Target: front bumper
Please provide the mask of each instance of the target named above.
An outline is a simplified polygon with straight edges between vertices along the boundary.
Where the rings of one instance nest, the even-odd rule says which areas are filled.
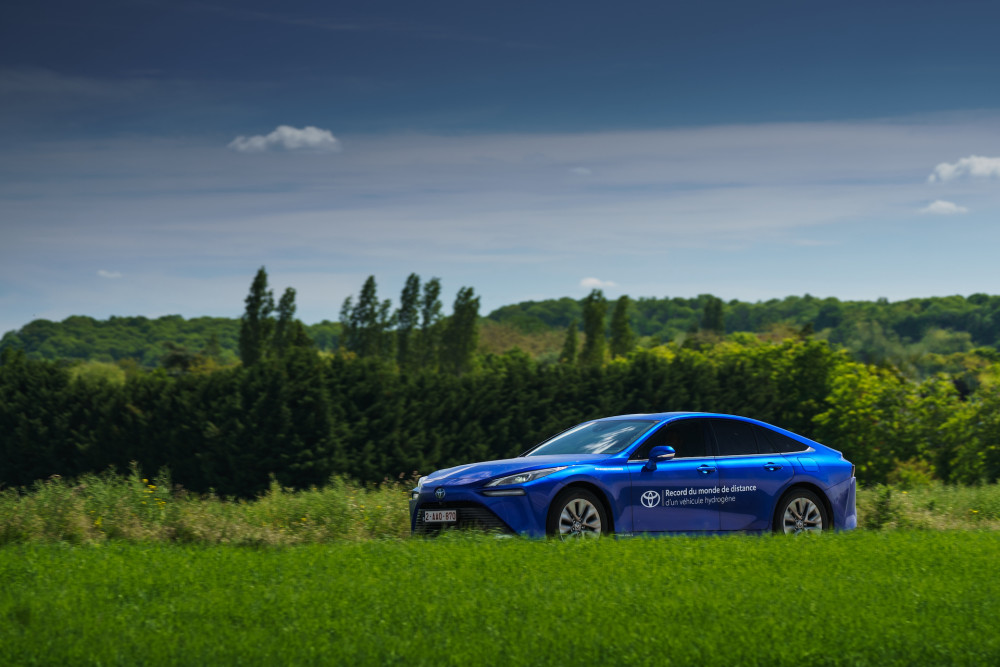
[[[486,496],[481,489],[461,486],[429,486],[422,489],[417,497],[410,500],[411,532],[415,535],[432,534],[448,528],[466,528],[492,531],[501,533],[534,536],[545,536],[545,521],[548,504],[544,498],[538,498],[534,493],[512,496]],[[458,520],[454,523],[424,523],[423,518],[424,510],[456,509]],[[445,496],[442,500],[434,495],[437,488],[445,488]]]
[[[454,528],[466,530],[478,530],[506,534],[514,533],[514,530],[487,507],[481,504],[472,502],[428,502],[415,507],[417,501],[411,501],[411,532],[415,535],[426,535],[435,534],[445,529]],[[457,522],[424,522],[424,510],[455,510],[457,515]]]

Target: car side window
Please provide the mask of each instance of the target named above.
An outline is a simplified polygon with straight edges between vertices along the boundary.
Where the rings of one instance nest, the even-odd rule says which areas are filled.
[[[707,443],[704,420],[700,419],[683,419],[678,421],[668,423],[659,429],[648,438],[630,458],[634,460],[641,460],[648,459],[649,451],[655,446],[671,446],[676,450],[675,458],[682,458],[703,457],[708,455]]]
[[[762,454],[773,454],[781,452],[776,445],[768,436],[769,430],[763,427],[754,424],[752,427],[755,434],[759,451]]]
[[[806,444],[777,432],[767,428],[761,427],[756,427],[759,442],[763,453],[766,442],[767,453],[790,453],[806,451],[808,447]]]
[[[759,453],[753,429],[750,423],[732,419],[711,419],[712,426],[717,442],[719,456],[753,455]]]

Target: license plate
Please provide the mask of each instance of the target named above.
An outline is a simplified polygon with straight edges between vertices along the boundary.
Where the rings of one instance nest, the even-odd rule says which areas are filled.
[[[457,522],[457,510],[426,510],[424,513],[424,522],[427,523],[452,522]]]

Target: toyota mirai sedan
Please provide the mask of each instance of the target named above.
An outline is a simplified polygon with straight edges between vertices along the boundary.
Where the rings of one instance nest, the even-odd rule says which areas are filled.
[[[473,528],[525,536],[595,537],[612,533],[621,535],[731,531],[799,533],[856,528],[854,466],[837,451],[786,430],[746,417],[698,412],[669,412],[618,416],[584,422],[546,440],[516,458],[468,464],[442,470],[420,478],[410,500],[411,530],[415,535],[435,533],[447,528]]]

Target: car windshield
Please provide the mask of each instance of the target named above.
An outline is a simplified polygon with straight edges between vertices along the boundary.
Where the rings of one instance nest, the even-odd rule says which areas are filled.
[[[650,420],[605,420],[585,423],[559,434],[539,445],[525,454],[525,456],[534,456],[568,454],[615,454],[623,450],[652,428],[657,422]]]

